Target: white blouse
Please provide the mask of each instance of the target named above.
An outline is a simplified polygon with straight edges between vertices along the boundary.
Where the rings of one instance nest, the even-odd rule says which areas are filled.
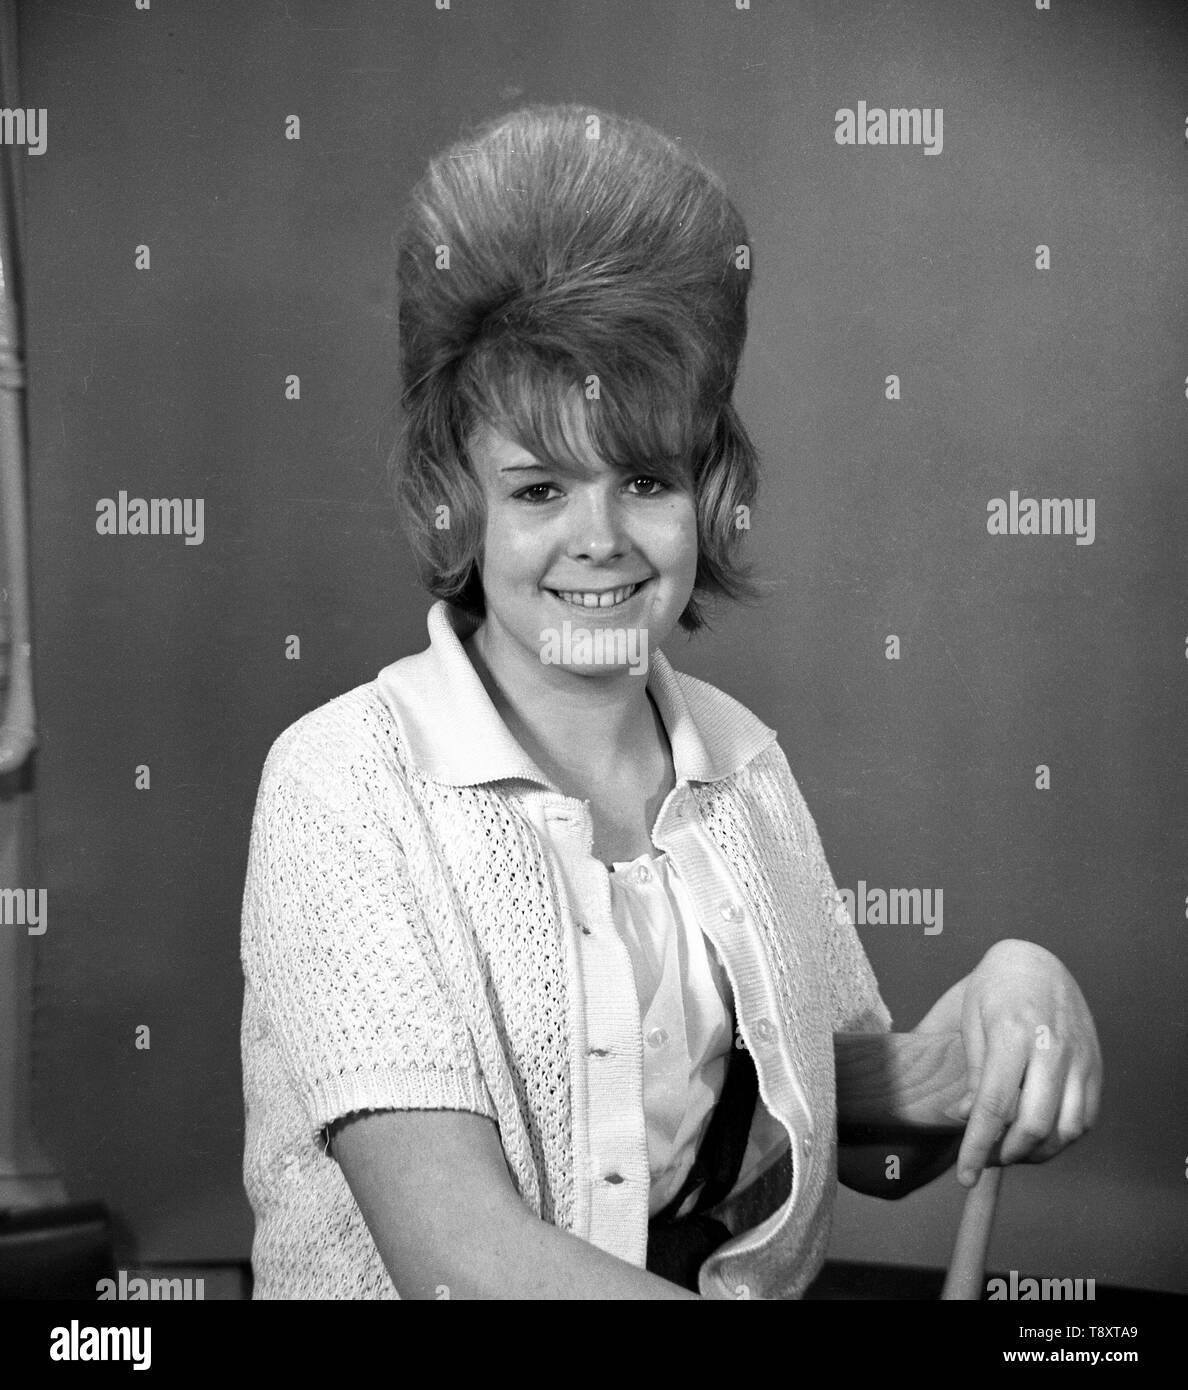
[[[693,898],[665,854],[643,854],[631,862],[614,862],[610,876],[613,922],[629,953],[636,984],[644,1044],[643,1090],[650,1179],[648,1215],[654,1215],[670,1202],[691,1169],[714,1106],[722,1093],[729,1050],[733,1044],[731,987],[715,950],[699,926]],[[743,1187],[787,1142],[786,1132],[770,1116],[760,1100],[736,1189]],[[692,1193],[682,1212],[697,1200]]]

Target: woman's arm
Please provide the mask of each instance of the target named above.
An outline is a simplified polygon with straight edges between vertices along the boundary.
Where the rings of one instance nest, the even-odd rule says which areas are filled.
[[[332,1133],[332,1149],[366,1221],[374,1242],[402,1299],[696,1299],[700,1296],[632,1265],[535,1217],[523,1204],[511,1181],[494,1121],[465,1111],[407,1111],[368,1112],[342,1120]]]
[[[912,1137],[912,1143],[850,1146],[839,1148],[838,1179],[858,1191],[885,1197],[903,1196],[936,1177],[957,1158],[960,1182],[969,1187],[986,1163],[1044,1162],[1095,1124],[1100,1104],[1102,1061],[1092,1017],[1074,978],[1052,953],[1029,942],[1007,939],[992,946],[976,969],[945,992],[915,1029],[916,1033],[961,1032],[968,1065],[967,1094],[954,1110],[954,1118],[967,1121],[964,1134]],[[899,1159],[893,1180],[882,1171],[892,1153]]]

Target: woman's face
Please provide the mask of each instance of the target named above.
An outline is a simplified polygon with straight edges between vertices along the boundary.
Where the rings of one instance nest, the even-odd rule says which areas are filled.
[[[692,594],[697,564],[696,512],[692,492],[644,476],[616,472],[595,457],[589,445],[580,404],[575,404],[569,423],[581,445],[581,468],[543,464],[511,439],[487,425],[476,434],[469,451],[486,495],[487,519],[481,577],[487,612],[484,647],[508,657],[559,667],[588,679],[622,674],[626,665],[638,670],[636,654],[657,647],[672,633]]]

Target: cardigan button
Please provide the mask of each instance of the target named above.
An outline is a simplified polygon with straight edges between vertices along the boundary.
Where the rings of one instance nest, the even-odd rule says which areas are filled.
[[[647,1041],[650,1046],[654,1048],[659,1048],[664,1046],[669,1040],[669,1034],[663,1027],[655,1027],[648,1032],[647,1037]]]
[[[620,1174],[616,1172],[605,1175],[604,1181],[612,1185],[617,1185],[623,1183],[626,1179]]]
[[[720,911],[721,915],[726,921],[733,922],[740,922],[744,919],[745,915],[744,909],[737,903],[733,901],[727,900],[720,904]]]
[[[769,1043],[776,1037],[776,1031],[770,1020],[764,1017],[759,1019],[755,1026],[755,1030],[758,1037],[763,1041]]]
[[[588,936],[592,935],[591,929],[583,922],[579,922],[578,925],[583,935]]]

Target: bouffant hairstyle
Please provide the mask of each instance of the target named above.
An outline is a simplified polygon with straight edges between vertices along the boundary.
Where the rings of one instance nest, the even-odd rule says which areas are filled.
[[[488,122],[435,157],[414,189],[397,238],[402,419],[392,464],[397,502],[428,591],[481,618],[486,615],[481,580],[486,504],[467,448],[484,424],[505,434],[543,463],[575,461],[564,413],[578,392],[590,443],[607,465],[690,487],[696,502],[698,557],[694,592],[679,622],[690,633],[705,625],[701,601],[711,596],[752,597],[760,591],[738,553],[757,486],[757,453],[733,406],[732,397],[747,328],[750,252],[746,226],[714,173],[671,140],[645,123],[580,105],[532,105]]]

